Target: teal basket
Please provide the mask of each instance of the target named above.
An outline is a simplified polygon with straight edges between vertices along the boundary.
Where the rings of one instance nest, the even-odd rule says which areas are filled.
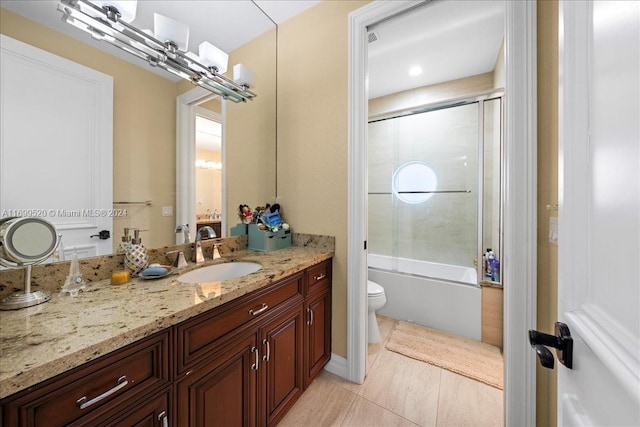
[[[269,251],[281,249],[291,246],[291,229],[287,230],[281,229],[274,233],[274,232],[260,230],[256,224],[248,224],[248,247],[250,250],[261,251]]]

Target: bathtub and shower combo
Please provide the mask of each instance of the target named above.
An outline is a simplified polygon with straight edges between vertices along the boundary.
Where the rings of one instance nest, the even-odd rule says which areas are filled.
[[[406,320],[436,329],[477,340],[481,338],[482,292],[481,285],[502,286],[498,275],[487,276],[482,255],[490,248],[499,261],[501,253],[502,93],[488,93],[469,99],[455,100],[404,113],[372,118],[368,126],[368,279],[383,286],[387,303],[377,312],[395,319]]]

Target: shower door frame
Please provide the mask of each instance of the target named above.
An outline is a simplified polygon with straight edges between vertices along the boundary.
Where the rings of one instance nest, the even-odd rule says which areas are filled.
[[[537,224],[536,209],[537,127],[536,102],[536,2],[505,2],[506,16],[505,35],[505,52],[506,74],[504,116],[504,200],[503,213],[504,234],[503,277],[504,283],[519,284],[504,288],[505,388],[504,399],[505,425],[536,426],[536,410],[535,359],[527,340],[526,330],[536,328],[536,240]],[[348,186],[347,299],[347,359],[334,355],[327,369],[357,383],[364,381],[367,354],[366,333],[367,298],[366,291],[366,221],[362,219],[367,207],[366,163],[367,159],[366,146],[368,109],[366,85],[367,67],[367,27],[425,2],[415,1],[375,1],[349,14],[348,39],[349,44],[348,131]]]
[[[384,120],[392,120],[404,117],[449,109],[478,103],[478,152],[477,165],[478,169],[477,198],[477,244],[476,251],[477,263],[476,267],[477,281],[476,286],[480,287],[483,280],[483,265],[481,261],[484,251],[484,183],[485,173],[484,169],[485,135],[485,102],[500,99],[500,148],[499,152],[500,170],[499,225],[499,239],[498,243],[500,254],[503,249],[503,211],[504,201],[503,197],[504,191],[503,185],[504,169],[503,155],[504,133],[504,88],[497,88],[490,90],[476,93],[472,95],[467,95],[403,110],[382,113],[368,118],[367,124]],[[372,194],[367,191],[367,197]],[[397,258],[397,253],[392,256]],[[502,286],[502,280],[498,283]]]

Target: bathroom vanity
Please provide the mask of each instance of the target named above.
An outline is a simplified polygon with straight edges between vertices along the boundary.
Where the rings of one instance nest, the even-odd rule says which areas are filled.
[[[108,425],[198,426],[221,425],[269,426],[277,423],[319,373],[331,356],[331,252],[293,246],[279,251],[259,253],[243,250],[223,260],[258,262],[264,267],[257,272],[240,278],[210,283],[188,284],[178,281],[175,275],[154,281],[137,279],[126,285],[113,286],[106,281],[96,282],[91,291],[74,298],[55,295],[49,303],[23,311],[1,313],[4,330],[11,327],[12,340],[3,331],[0,388],[2,399],[2,424],[7,426]]]

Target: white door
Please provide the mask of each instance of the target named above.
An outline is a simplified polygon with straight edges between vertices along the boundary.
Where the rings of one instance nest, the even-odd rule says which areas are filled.
[[[640,426],[640,96],[640,1],[570,1],[561,3],[560,28],[560,98],[559,303],[559,320],[568,325],[574,342],[573,369],[558,365],[558,425]]]
[[[51,221],[62,235],[67,260],[76,248],[79,258],[113,253],[113,240],[96,237],[103,229],[112,233],[112,216],[125,213],[113,211],[112,189],[113,183],[112,119],[113,85],[111,77],[11,38],[1,35],[0,78],[1,125],[0,152],[0,216],[30,216],[43,217]]]

